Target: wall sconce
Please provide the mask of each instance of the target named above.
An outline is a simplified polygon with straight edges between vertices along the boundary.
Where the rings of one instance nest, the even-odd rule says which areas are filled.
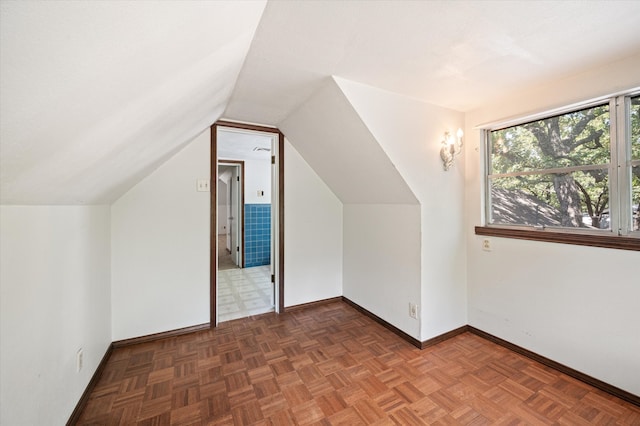
[[[449,169],[453,164],[454,157],[460,154],[463,144],[462,140],[463,134],[462,128],[457,130],[456,139],[447,131],[442,142],[442,146],[440,151],[440,155],[442,159],[445,171]]]

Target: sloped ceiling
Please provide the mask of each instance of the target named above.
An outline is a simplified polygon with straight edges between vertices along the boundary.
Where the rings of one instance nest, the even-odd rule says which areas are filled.
[[[333,75],[459,111],[469,111],[500,98],[510,91],[537,86],[554,79],[560,79],[640,52],[640,1],[589,1],[577,0],[555,1],[350,1],[319,0],[315,1],[269,1],[225,115],[231,118],[254,122],[278,124],[316,91],[326,76]]]
[[[112,202],[220,117],[277,126],[316,92],[331,74],[461,111],[471,110],[512,90],[531,87],[640,52],[640,2],[636,1],[326,1],[41,1],[1,1],[0,8],[0,202],[4,204],[76,204]]]
[[[280,128],[303,157],[343,203],[364,204],[418,204],[417,199],[378,143],[362,121],[333,78],[327,78],[317,92],[281,124]]]
[[[32,2],[2,1],[1,6],[0,44],[1,72],[0,195],[2,204],[83,204],[112,202],[220,117],[231,94],[265,5],[265,1],[219,2],[127,1],[78,1]]]

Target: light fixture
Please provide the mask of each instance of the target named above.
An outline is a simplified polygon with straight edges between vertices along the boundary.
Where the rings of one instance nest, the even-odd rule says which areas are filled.
[[[458,129],[455,139],[449,132],[445,132],[444,139],[442,142],[442,146],[440,151],[440,155],[442,159],[445,171],[449,169],[453,165],[453,161],[456,155],[460,154],[463,144],[462,140],[463,134],[462,129]]]

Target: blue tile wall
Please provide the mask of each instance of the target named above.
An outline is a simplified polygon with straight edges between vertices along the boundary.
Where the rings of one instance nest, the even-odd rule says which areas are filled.
[[[245,204],[245,212],[244,216],[245,226],[245,267],[249,267],[267,265],[271,263],[270,251],[271,225],[271,204]]]

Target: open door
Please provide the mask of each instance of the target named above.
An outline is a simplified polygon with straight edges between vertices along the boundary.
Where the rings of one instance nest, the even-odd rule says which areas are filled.
[[[274,161],[278,158],[279,140],[279,135],[273,135],[271,143],[271,152],[272,156],[271,167],[271,184],[272,188],[271,195],[271,242],[271,256],[272,260],[270,264],[271,281],[273,286],[272,301],[275,312],[280,313],[281,305],[275,302],[279,299],[280,288],[277,284],[278,268],[279,263],[277,260],[279,257],[277,252],[278,248],[278,236],[279,224],[278,219],[279,193],[278,189],[279,173],[279,166],[277,161]]]
[[[242,222],[243,224],[244,198],[243,188],[244,172],[244,163],[241,161],[221,161],[218,165],[218,210],[219,214],[218,221],[218,233],[224,233],[224,237],[225,244],[219,247],[219,260],[220,258],[220,250],[226,250],[226,253],[230,254],[234,265],[240,268],[243,268],[244,258],[243,243],[244,245]]]
[[[237,165],[232,167],[232,174],[229,187],[229,207],[230,215],[228,219],[230,232],[229,244],[232,257],[234,264],[241,268],[243,267],[243,241],[242,237],[243,205],[243,196],[242,165]]]

